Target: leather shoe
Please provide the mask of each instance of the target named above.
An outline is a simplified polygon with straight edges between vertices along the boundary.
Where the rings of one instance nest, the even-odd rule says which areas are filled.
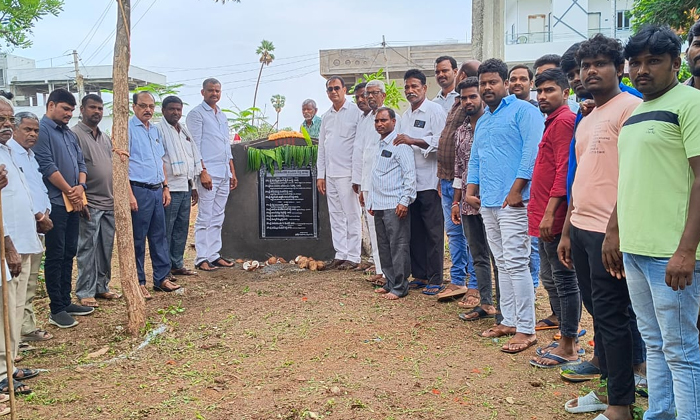
[[[155,286],[153,287],[154,291],[165,292],[172,292],[181,288],[182,287],[174,283],[170,280],[166,279],[161,282],[160,286]]]

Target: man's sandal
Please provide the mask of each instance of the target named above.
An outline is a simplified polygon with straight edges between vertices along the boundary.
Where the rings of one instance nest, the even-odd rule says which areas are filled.
[[[49,340],[53,338],[52,334],[44,330],[37,329],[32,332],[28,334],[21,335],[21,341],[28,342],[32,342],[45,341]]]
[[[97,293],[95,296],[96,299],[111,300],[121,299],[122,295],[115,292],[110,291],[110,292],[101,293]]]
[[[235,265],[233,262],[222,257],[220,257],[215,260],[211,262],[211,264],[217,267],[222,267],[229,268],[234,266]]]
[[[206,260],[203,261],[195,265],[195,268],[199,270],[209,272],[218,270],[218,267],[216,266],[212,263]]]

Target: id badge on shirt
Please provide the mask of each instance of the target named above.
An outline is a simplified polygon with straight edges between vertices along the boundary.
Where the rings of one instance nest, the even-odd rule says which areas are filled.
[[[414,127],[419,128],[425,128],[426,122],[421,120],[415,120],[414,125]]]

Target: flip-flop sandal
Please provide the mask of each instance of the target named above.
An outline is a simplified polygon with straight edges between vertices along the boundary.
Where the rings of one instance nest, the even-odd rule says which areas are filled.
[[[467,293],[463,298],[463,299],[458,302],[457,305],[461,308],[468,310],[472,309],[480,305],[480,297],[477,290],[475,294],[470,292],[473,289],[468,289]],[[467,303],[467,301],[471,298],[475,298],[476,300],[476,304],[472,305]]]
[[[54,336],[47,331],[39,329],[37,329],[30,333],[21,336],[21,341],[30,342],[46,341],[51,339]]]
[[[214,264],[210,262],[205,260],[195,265],[195,268],[199,270],[209,272],[218,270],[218,267],[214,265]],[[203,263],[207,263],[208,267],[202,267]]]
[[[111,292],[99,293],[98,292],[95,296],[96,299],[111,300],[115,300],[119,299],[123,296],[122,295],[118,293],[109,291]]]
[[[191,276],[197,276],[198,274],[196,271],[190,270],[184,267],[180,268],[171,270],[170,274],[172,275]]]
[[[577,338],[578,337],[579,338],[585,335],[588,332],[584,329],[579,329]],[[559,330],[553,337],[554,340],[560,340],[561,338],[561,333]]]
[[[560,369],[560,376],[566,381],[577,383],[599,378],[601,374],[601,370],[588,361],[586,361],[574,366],[569,366],[565,369]]]
[[[438,301],[442,301],[451,299],[456,298],[462,296],[466,294],[468,289],[460,287],[453,287],[452,285],[448,285],[443,291],[439,293]]]
[[[511,336],[515,334],[515,332],[510,332],[504,331],[496,327],[493,327],[481,333],[481,337],[486,338],[497,338],[507,336]]]
[[[603,411],[607,409],[608,405],[601,402],[598,398],[593,391],[592,391],[584,396],[569,400],[565,403],[564,407],[566,411],[573,414],[594,412],[597,411]],[[577,402],[577,406],[573,407],[570,405]]]
[[[535,327],[535,331],[549,330],[554,329],[558,329],[559,325],[550,320],[546,318],[545,318],[538,321],[537,322],[538,324],[541,323],[545,324],[545,326],[537,326]]]
[[[210,264],[215,266],[218,267],[230,268],[234,266],[233,262],[222,257],[220,257],[215,260],[210,263]],[[228,264],[224,264],[220,261],[222,261]]]
[[[10,399],[9,395],[5,394],[0,394],[0,403],[4,403],[10,400]]]
[[[27,352],[31,351],[36,350],[36,347],[32,346],[29,344],[25,342],[20,342],[18,348],[19,351],[22,352]]]
[[[0,416],[4,416],[11,413],[11,408],[8,406],[1,403],[0,404],[0,408],[2,408],[0,411]],[[7,399],[8,400],[2,401],[5,402],[9,401],[9,395]]]
[[[504,345],[508,345],[506,346],[515,345],[525,345],[525,347],[516,350],[512,350],[508,348],[503,347],[502,346],[500,350],[505,353],[512,354],[516,354],[524,351],[538,343],[537,342],[537,338],[533,340],[529,340],[524,342],[509,342]]]
[[[460,320],[469,322],[470,321],[476,321],[481,319],[490,318],[494,318],[496,314],[491,314],[487,313],[484,309],[478,306],[471,311],[467,313],[461,313],[458,315]],[[474,314],[475,313],[479,316],[473,317],[469,317],[469,315]]]
[[[574,364],[579,364],[581,361],[580,357],[573,361],[566,359],[555,354],[547,353],[539,357],[552,360],[557,362],[556,364],[548,365],[540,363],[533,359],[529,363],[533,366],[540,368],[547,369],[553,369],[551,368],[561,367]]]
[[[543,356],[549,352],[550,351],[546,349],[553,349],[558,347],[560,342],[554,341],[544,347],[538,347],[536,350],[536,354],[539,356]],[[579,348],[578,353],[579,356],[585,356],[586,352],[584,348]]]
[[[410,290],[422,289],[429,285],[427,284],[429,283],[422,281],[418,280],[414,280],[408,283],[408,285]]]
[[[99,308],[99,304],[97,302],[94,298],[86,298],[84,299],[79,299],[79,303],[83,306],[95,308]]]
[[[441,292],[445,289],[445,285],[427,285],[422,292],[423,294],[432,296],[436,295]]]
[[[16,368],[14,374],[13,372],[13,377],[14,381],[17,381],[30,379],[35,377],[39,375],[40,371],[39,370],[24,368]],[[23,376],[18,376],[19,371],[20,372],[21,372]]]
[[[19,381],[13,381],[14,391],[15,395],[19,394],[20,395],[27,395],[33,393],[33,391],[27,387],[29,389],[23,390],[17,390],[22,387],[26,387],[26,385]],[[9,394],[9,391],[7,379],[3,379],[0,383],[0,393]]]

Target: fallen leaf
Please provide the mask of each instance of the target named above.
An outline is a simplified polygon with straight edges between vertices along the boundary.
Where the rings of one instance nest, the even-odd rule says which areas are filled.
[[[562,394],[562,393],[558,391],[554,391],[553,394],[555,396],[561,396]]]
[[[438,389],[432,389],[432,393],[436,395],[440,395],[440,390]]]
[[[97,358],[104,355],[109,351],[109,347],[107,346],[89,354],[88,353],[87,358],[92,359]]]
[[[475,368],[471,370],[471,373],[479,374],[482,372],[477,368]]]
[[[171,359],[172,360],[169,360],[165,363],[168,365],[175,365],[176,363],[175,361]]]

